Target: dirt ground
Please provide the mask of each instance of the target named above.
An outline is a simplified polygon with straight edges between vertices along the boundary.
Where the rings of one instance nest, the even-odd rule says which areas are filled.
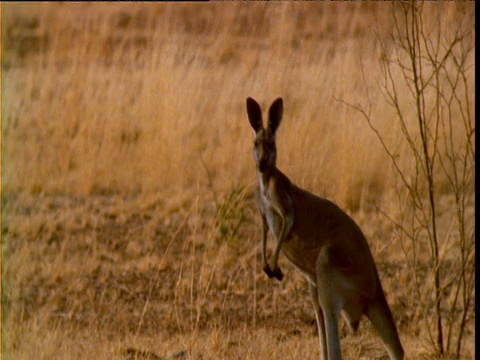
[[[237,348],[251,334],[262,334],[276,345],[263,345],[263,349],[275,346],[277,352],[280,344],[317,344],[316,324],[306,282],[282,256],[280,262],[286,276],[282,282],[269,280],[261,270],[260,251],[260,226],[250,189],[236,189],[217,203],[188,200],[196,196],[186,195],[183,203],[171,202],[159,194],[147,196],[57,196],[4,198],[3,247],[3,309],[7,350],[13,354],[32,354],[24,347],[31,342],[42,348],[36,336],[44,336],[45,329],[55,330],[70,340],[86,333],[89,344],[94,333],[104,341],[118,343],[111,351],[119,357],[140,356],[144,350],[159,355],[182,353],[191,358],[249,358],[248,354],[236,357]],[[402,338],[412,347],[410,338],[421,339],[421,328],[413,326],[416,315],[409,310],[411,301],[400,284],[404,279],[404,263],[390,260],[385,261],[381,253],[376,256],[377,266]],[[380,339],[367,320],[363,321],[357,335],[351,335],[341,319],[340,327],[344,352],[360,351],[361,358],[378,358],[383,351]],[[230,334],[220,350],[212,349],[206,339],[203,350],[196,341],[213,333]],[[73,354],[62,340],[55,349]],[[32,330],[37,323],[43,324],[40,329]],[[304,358],[316,358],[315,351]],[[421,349],[421,340],[413,348]],[[263,343],[251,343],[250,346],[259,346]],[[158,339],[168,339],[168,345]]]

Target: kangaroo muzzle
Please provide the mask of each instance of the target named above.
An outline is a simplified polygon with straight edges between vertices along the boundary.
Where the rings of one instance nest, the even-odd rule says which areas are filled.
[[[265,158],[261,158],[259,162],[259,171],[263,173],[263,172],[267,171],[268,167],[268,160]]]

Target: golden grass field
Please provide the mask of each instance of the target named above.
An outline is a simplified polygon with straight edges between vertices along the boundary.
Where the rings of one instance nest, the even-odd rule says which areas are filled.
[[[377,3],[227,3],[2,3],[2,355],[7,359],[164,359],[314,359],[319,357],[316,324],[306,282],[282,256],[279,261],[286,278],[281,282],[269,280],[260,268],[260,223],[252,195],[256,180],[252,152],[253,134],[246,117],[245,99],[251,95],[265,108],[280,95],[285,103],[284,119],[278,133],[278,166],[298,185],[332,199],[353,217],[366,234],[408,358],[433,358],[413,287],[399,241],[389,221],[375,210],[376,205],[391,215],[399,212],[395,199],[396,176],[376,137],[359,113],[344,103],[365,104],[368,91],[376,126],[400,155],[406,146],[399,135],[394,112],[381,96],[377,40],[388,42],[392,31],[392,5]],[[379,337],[366,319],[354,336],[340,320],[342,350],[346,359],[372,359],[387,358]],[[426,5],[425,14],[440,20],[446,34],[464,11],[472,16],[475,3]],[[452,196],[447,190],[439,201],[439,229],[448,234],[452,216]],[[475,350],[474,303],[466,324],[462,358],[472,359]],[[412,159],[399,156],[401,167],[412,167]],[[468,75],[474,99],[474,63]],[[473,198],[467,220],[474,226]],[[445,260],[450,260],[447,246],[442,251]]]

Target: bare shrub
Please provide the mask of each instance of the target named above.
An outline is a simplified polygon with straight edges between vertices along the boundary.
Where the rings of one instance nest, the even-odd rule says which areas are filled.
[[[379,209],[383,214],[389,218],[397,231],[412,280],[412,301],[418,321],[425,322],[426,339],[437,355],[443,356],[447,354],[460,357],[466,322],[473,312],[475,256],[474,223],[468,213],[472,211],[474,200],[474,166],[475,158],[473,102],[473,90],[469,75],[474,69],[474,31],[472,14],[458,6],[454,17],[442,19],[454,23],[447,32],[440,18],[428,21],[424,13],[426,5],[422,3],[408,2],[392,7],[395,27],[392,37],[388,39],[377,37],[380,53],[378,58],[382,76],[378,83],[388,104],[396,112],[393,120],[402,132],[397,135],[406,141],[405,153],[400,153],[393,143],[379,130],[372,112],[372,99],[368,98],[368,106],[350,105],[361,113],[380,142],[396,174],[395,196],[398,203],[396,215]],[[440,220],[448,207],[454,207],[456,216],[448,221]],[[421,255],[428,254],[428,259]]]

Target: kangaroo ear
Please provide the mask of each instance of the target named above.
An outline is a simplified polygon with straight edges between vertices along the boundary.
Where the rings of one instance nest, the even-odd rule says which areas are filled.
[[[274,135],[281,121],[283,113],[283,99],[281,98],[277,98],[272,104],[269,110],[268,127],[272,132]]]
[[[253,99],[249,97],[246,101],[247,110],[248,116],[251,126],[255,132],[257,132],[261,129],[263,129],[262,113],[261,110],[260,105]]]

